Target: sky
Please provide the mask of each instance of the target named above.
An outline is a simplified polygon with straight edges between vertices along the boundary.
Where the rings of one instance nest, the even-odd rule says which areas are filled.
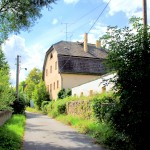
[[[88,33],[88,43],[95,43],[98,38],[104,35],[106,31],[108,26],[117,26],[120,28],[122,28],[129,25],[129,19],[133,16],[142,17],[143,15],[142,9],[143,9],[142,4],[143,0],[57,0],[56,3],[51,4],[52,8],[48,10],[47,8],[43,8],[41,14],[42,12],[42,17],[35,23],[33,27],[31,27],[29,31],[22,31],[18,34],[14,34],[10,35],[8,39],[5,42],[2,47],[7,60],[10,67],[10,81],[13,87],[15,86],[16,80],[16,61],[17,55],[19,55],[20,61],[20,69],[19,80],[20,82],[26,79],[26,78],[29,73],[34,67],[38,68],[42,71],[44,60],[45,55],[47,50],[54,44],[60,41],[83,41],[83,37],[84,33]],[[150,22],[150,5],[150,0],[147,0],[147,11],[148,25]],[[27,67],[27,70],[23,69]]]

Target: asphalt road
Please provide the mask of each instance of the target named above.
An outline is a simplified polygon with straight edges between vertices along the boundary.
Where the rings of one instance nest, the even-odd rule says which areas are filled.
[[[94,142],[94,140],[83,134],[78,133],[76,130],[69,126],[65,125],[60,122],[53,119],[45,115],[38,114],[26,112],[26,116],[27,116],[25,132],[23,144],[23,150],[104,150],[100,145],[96,145]]]

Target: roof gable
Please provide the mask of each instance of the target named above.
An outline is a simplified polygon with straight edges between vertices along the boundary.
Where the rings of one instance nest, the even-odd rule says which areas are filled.
[[[107,54],[107,53],[104,49],[100,48],[101,49],[96,48],[94,44],[88,44],[88,50],[89,48],[88,52],[85,52],[83,48],[83,43],[75,42],[69,42],[61,41],[53,45],[54,49],[56,50],[58,54],[64,55],[75,56],[83,57],[98,58],[106,58]]]
[[[83,43],[79,42],[71,42],[61,41],[57,43],[56,43],[50,47],[46,53],[43,66],[43,78],[44,80],[45,68],[46,62],[49,54],[54,50],[57,52],[58,58],[58,66],[59,72],[64,73],[71,73],[94,74],[103,74],[105,69],[104,68],[103,64],[102,66],[102,62],[107,56],[107,51],[101,48],[95,48],[97,47],[93,44],[88,44],[88,52],[85,52],[83,47]]]

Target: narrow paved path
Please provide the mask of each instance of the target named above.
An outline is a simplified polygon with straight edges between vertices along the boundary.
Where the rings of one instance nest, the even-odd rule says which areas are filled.
[[[77,131],[69,126],[63,124],[45,115],[38,114],[26,112],[27,118],[26,122],[26,126],[23,144],[23,150],[104,150],[103,148],[98,145],[94,144],[93,140],[85,135],[83,134],[78,133]]]

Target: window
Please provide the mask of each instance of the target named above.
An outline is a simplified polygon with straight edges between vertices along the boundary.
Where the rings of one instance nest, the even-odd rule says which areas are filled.
[[[106,86],[103,86],[102,89],[102,93],[106,91]]]
[[[49,86],[48,84],[46,90],[49,91]]]
[[[52,66],[50,66],[50,73],[52,73]]]
[[[52,84],[50,84],[50,94],[52,91]]]
[[[53,58],[53,54],[51,52],[50,57],[51,60]]]
[[[55,81],[54,83],[54,91],[55,89]]]
[[[81,98],[83,96],[83,92],[81,92],[80,94]]]
[[[57,70],[57,60],[55,63],[55,70]]]
[[[59,88],[59,81],[57,79],[57,88]]]
[[[90,90],[89,96],[93,96],[93,90]]]

